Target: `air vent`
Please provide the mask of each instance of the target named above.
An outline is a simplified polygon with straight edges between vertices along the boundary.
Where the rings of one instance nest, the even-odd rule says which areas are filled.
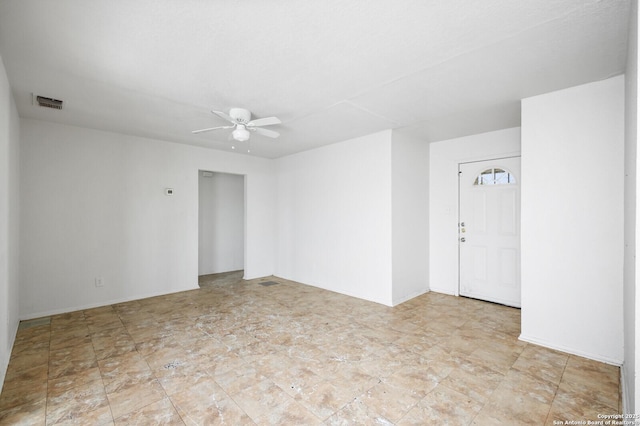
[[[46,97],[38,96],[37,95],[36,100],[39,106],[61,110],[62,109],[63,101],[61,100]]]

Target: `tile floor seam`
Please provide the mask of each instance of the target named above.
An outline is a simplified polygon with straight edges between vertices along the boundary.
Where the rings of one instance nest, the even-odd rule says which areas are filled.
[[[256,424],[255,420],[250,416],[239,402],[230,394],[220,385],[216,382],[221,388],[222,390],[228,398],[232,400],[249,418],[252,422],[252,423]],[[238,392],[239,396],[240,392]],[[215,378],[214,381],[215,383]]]
[[[234,403],[240,407],[240,405],[233,399],[232,395],[228,393],[226,389],[219,383],[216,381],[215,377],[214,377],[208,373],[207,372],[217,386],[219,386],[222,391],[226,396],[228,398],[234,402]]]
[[[50,358],[52,343],[52,324],[50,321],[49,328],[49,346],[48,344],[49,349],[47,359],[46,383],[47,391],[45,397],[45,405],[44,409],[45,413],[44,425],[46,426],[46,418],[49,406],[49,372]]]
[[[186,425],[187,424],[185,420],[180,413],[180,412],[176,406],[172,398],[169,395],[168,399],[171,404],[171,405],[184,425]]]
[[[305,408],[303,404],[301,404],[297,401],[283,389],[278,385],[276,384],[277,387],[280,388],[285,395],[290,398],[291,401],[295,404],[302,406]],[[312,411],[311,410],[310,414],[317,418],[320,422],[324,422],[324,420],[318,416]]]
[[[546,418],[545,423],[549,421],[549,417],[551,416],[553,406],[556,400],[560,386],[562,382],[562,377],[563,379],[569,360],[569,356],[565,361],[562,369],[562,373],[560,375],[560,379],[556,387],[554,395],[552,401],[550,405],[549,411]]]
[[[100,374],[100,380],[102,384],[103,389],[109,408],[109,412],[111,416],[112,421],[115,425],[115,418],[114,416],[112,407],[107,394],[105,380],[104,382],[104,377],[101,370],[100,365],[96,359],[96,365]],[[95,353],[95,346],[93,343],[93,337],[91,337],[92,346],[94,349],[94,355]],[[97,354],[96,357],[97,359]]]
[[[345,408],[347,406],[357,399],[359,397],[355,397],[353,398],[340,406],[337,410],[335,410],[330,414],[323,420],[321,421],[325,422],[334,415]]]

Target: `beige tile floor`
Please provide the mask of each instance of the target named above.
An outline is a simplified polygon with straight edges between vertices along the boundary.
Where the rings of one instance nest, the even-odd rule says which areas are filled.
[[[599,415],[620,412],[619,368],[517,341],[521,311],[494,304],[431,293],[392,308],[276,278],[277,285],[263,286],[261,280],[241,281],[228,276],[224,280],[203,282],[202,289],[53,316],[48,323],[19,330],[0,400],[0,424],[50,425],[55,424],[175,424],[204,425],[227,424],[337,425],[374,424],[421,425],[430,424],[553,424],[554,420],[594,420]]]

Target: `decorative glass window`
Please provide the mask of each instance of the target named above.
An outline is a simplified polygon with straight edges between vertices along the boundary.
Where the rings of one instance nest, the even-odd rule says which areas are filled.
[[[502,169],[498,168],[492,168],[481,172],[475,180],[473,185],[492,185],[515,184],[516,182],[515,177],[510,173]]]

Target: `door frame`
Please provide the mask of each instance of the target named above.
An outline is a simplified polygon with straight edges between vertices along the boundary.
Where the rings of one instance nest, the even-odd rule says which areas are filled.
[[[461,276],[461,271],[460,228],[461,219],[460,217],[461,213],[460,209],[461,205],[461,190],[460,183],[461,165],[490,161],[496,161],[515,158],[522,158],[522,154],[512,154],[510,155],[505,155],[494,157],[482,157],[477,159],[465,161],[457,161],[457,168],[457,226],[456,230],[457,246],[457,283],[455,292],[455,296],[460,296]],[[520,221],[520,231],[521,233],[522,225]],[[521,176],[518,177],[521,183]],[[521,192],[519,196],[523,196]]]
[[[243,270],[246,271],[247,257],[247,244],[248,240],[247,235],[247,180],[247,174],[230,172],[224,171],[220,171],[213,169],[198,168],[197,171],[198,177],[196,182],[197,202],[197,234],[196,243],[197,261],[198,265],[197,270],[197,277],[200,276],[200,235],[201,228],[200,205],[201,201],[200,192],[200,173],[207,172],[217,174],[222,174],[243,177],[243,243]]]

